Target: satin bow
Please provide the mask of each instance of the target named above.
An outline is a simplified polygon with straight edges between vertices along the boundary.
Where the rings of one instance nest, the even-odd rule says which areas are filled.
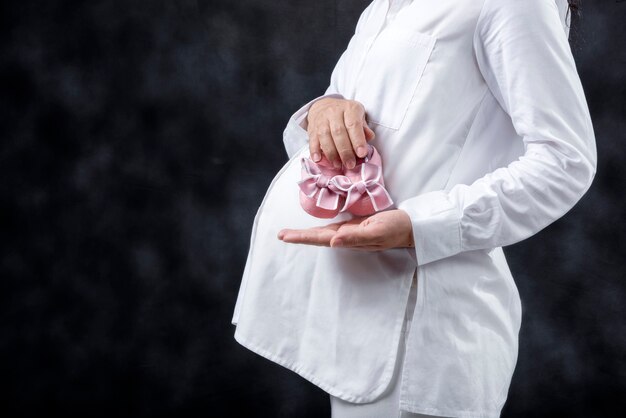
[[[336,185],[331,182],[332,177],[323,174],[320,169],[319,166],[306,157],[301,158],[302,172],[302,179],[297,182],[300,188],[307,197],[311,198],[317,195],[316,205],[321,208],[329,210],[336,210],[339,204],[340,196],[344,196],[345,192],[339,189]]]
[[[331,178],[329,186],[335,185],[337,189],[346,193],[347,195],[344,205],[340,212],[344,211],[359,200],[365,192],[370,196],[373,208],[377,212],[386,208],[393,204],[391,197],[385,188],[379,181],[382,174],[382,169],[379,165],[368,163],[363,163],[361,167],[361,180],[354,182],[347,176],[343,175],[338,175]]]

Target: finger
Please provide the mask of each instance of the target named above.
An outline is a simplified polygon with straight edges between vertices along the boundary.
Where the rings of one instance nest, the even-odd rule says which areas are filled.
[[[283,233],[282,238],[283,241],[289,243],[295,243],[322,246],[330,246],[330,241],[336,232],[329,228],[309,228],[311,229],[291,230],[287,230]]]
[[[344,114],[344,123],[348,133],[354,153],[360,158],[367,156],[367,146],[363,122],[364,124],[364,117],[362,113],[362,109],[355,105],[351,105]]]
[[[335,168],[341,168],[341,161],[331,134],[330,126],[328,120],[326,120],[320,124],[316,130],[321,150],[329,161],[333,162]]]
[[[375,133],[365,122],[364,128],[364,132],[366,140],[369,141],[375,138]]]
[[[363,117],[363,121],[365,136],[367,141],[373,140],[375,136],[375,132],[369,127],[367,115],[365,111]]]
[[[359,226],[343,226],[332,238],[330,244],[332,246],[352,247],[367,246],[374,246],[379,245],[378,236],[367,231],[363,230],[363,228]]]
[[[316,162],[319,162],[321,158],[321,149],[318,135],[316,131],[309,125],[307,129],[309,136],[309,148],[311,159]]]
[[[340,221],[321,226],[317,226],[306,229],[293,229],[287,228],[281,229],[277,235],[279,239],[283,239],[286,234],[297,234],[306,231],[323,230],[330,231],[333,235],[346,221]]]
[[[280,230],[278,235],[279,237],[283,234],[287,232],[318,229],[328,229],[333,231],[337,231],[342,225],[346,224],[351,221],[340,221],[336,222],[324,225],[316,226],[308,228],[292,229],[294,228],[284,228]]]
[[[388,248],[380,246],[354,246],[352,247],[348,247],[348,249],[353,250],[364,252],[371,252],[382,251]]]
[[[353,168],[356,164],[355,156],[350,138],[346,129],[343,112],[335,112],[329,121],[329,125],[335,146],[343,164],[349,168]]]
[[[343,247],[353,249],[370,251],[375,249],[380,250],[387,249],[389,246],[382,243],[372,243],[352,245],[343,241],[343,238],[338,237],[334,237],[331,240],[331,246],[334,247],[339,247],[339,248]]]

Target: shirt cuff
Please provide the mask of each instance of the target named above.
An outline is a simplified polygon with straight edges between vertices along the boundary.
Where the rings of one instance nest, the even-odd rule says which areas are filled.
[[[412,229],[415,246],[415,254],[417,258],[417,264],[421,265],[457,254],[462,251],[460,229],[461,225],[459,211],[445,191],[432,191],[404,200],[398,204],[397,208],[406,212],[411,219]]]
[[[283,133],[283,140],[286,152],[290,158],[306,144],[308,143],[308,131],[307,133],[308,123],[307,118],[309,109],[314,103],[321,99],[330,97],[335,98],[344,99],[343,95],[335,93],[329,93],[318,97],[312,100],[300,108],[291,116]]]

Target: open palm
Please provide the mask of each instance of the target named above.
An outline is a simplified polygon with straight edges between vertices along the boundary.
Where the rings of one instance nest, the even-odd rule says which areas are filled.
[[[282,229],[277,237],[287,243],[294,243],[324,246],[349,248],[364,251],[380,251],[391,248],[402,247],[414,247],[411,221],[407,213],[401,210],[396,209],[379,212],[373,215],[364,217],[356,217],[347,221],[337,222],[321,226],[304,229]]]

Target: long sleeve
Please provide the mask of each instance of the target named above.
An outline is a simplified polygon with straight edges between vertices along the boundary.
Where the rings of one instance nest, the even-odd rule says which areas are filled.
[[[595,137],[585,96],[558,9],[553,0],[485,0],[474,35],[474,46],[479,67],[490,90],[511,119],[516,132],[523,138],[525,152],[519,159],[487,174],[470,184],[456,184],[448,190],[436,190],[409,198],[399,203],[398,208],[407,212],[411,218],[418,264],[425,264],[466,251],[510,245],[532,236],[568,212],[588,190],[594,178],[597,162]]]
[[[308,111],[312,104],[323,98],[331,97],[344,99],[344,81],[346,60],[350,60],[350,45],[353,41],[354,37],[360,30],[368,17],[374,2],[371,2],[361,14],[356,25],[355,33],[344,51],[337,62],[331,74],[330,83],[324,94],[313,99],[304,105],[293,114],[290,118],[283,133],[283,142],[289,159],[303,146],[308,143],[308,135],[307,131],[308,125],[307,121]]]

